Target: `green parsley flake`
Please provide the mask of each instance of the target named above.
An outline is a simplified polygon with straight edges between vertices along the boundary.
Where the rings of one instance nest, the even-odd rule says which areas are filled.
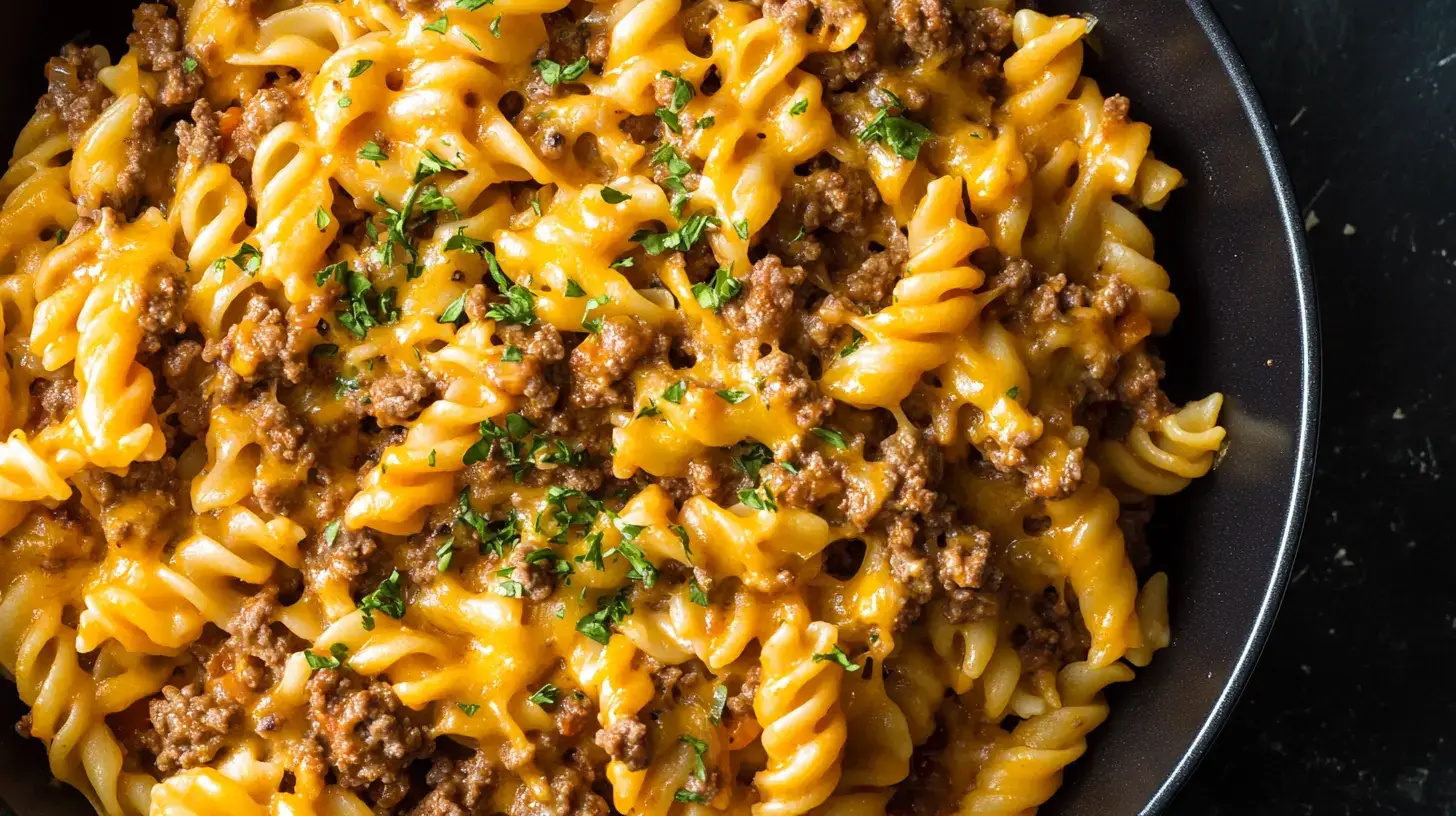
[[[557,702],[560,691],[557,687],[550,683],[546,683],[529,697],[527,701],[542,707],[553,705]]]
[[[362,159],[373,162],[377,164],[389,158],[388,154],[382,149],[378,143],[371,140],[367,142],[358,152],[358,156]]]
[[[473,717],[478,711],[480,707],[478,704],[466,703],[456,703],[456,706],[468,717]]]
[[[568,279],[565,289],[565,296],[569,298],[579,298],[584,296],[585,292],[579,284],[574,279]]]
[[[446,308],[437,318],[437,323],[444,324],[458,324],[463,322],[466,316],[465,312],[466,294],[462,293],[458,298],[450,303]]]
[[[502,354],[502,360],[505,362],[512,362],[517,363],[522,362],[523,358],[522,350],[518,346],[512,345],[507,345]]]
[[[743,291],[743,283],[732,275],[731,267],[719,267],[711,281],[691,285],[691,290],[699,305],[716,313],[720,311],[724,305]]]
[[[679,380],[668,387],[662,394],[662,399],[673,404],[680,404],[682,399],[685,394],[687,386],[685,380]]]
[[[314,671],[321,669],[339,669],[348,656],[349,648],[345,643],[335,643],[328,647],[329,657],[322,656],[308,649],[304,653],[306,662],[310,669]]]
[[[447,572],[452,563],[455,551],[453,538],[448,538],[436,549],[437,567],[438,572],[442,573]]]
[[[824,654],[814,654],[812,659],[815,664],[827,661],[832,661],[836,663],[843,669],[848,672],[858,672],[861,668],[860,664],[851,661],[845,652],[836,644],[832,648],[830,653]]]
[[[803,98],[794,103],[789,109],[790,115],[796,117],[801,115],[806,112],[809,106],[809,101],[807,98]]]
[[[882,143],[903,159],[912,161],[918,158],[921,145],[933,135],[929,129],[904,115],[904,104],[896,95],[884,89],[877,89],[887,99],[876,115],[856,136],[864,143]],[[900,110],[899,114],[891,114],[890,110]]]
[[[604,186],[601,190],[601,197],[606,203],[615,205],[632,199],[632,195],[624,193],[609,186]]]
[[[1017,400],[1020,395],[1020,391],[1019,386],[1014,386],[1006,392],[1006,397],[1012,400]]]
[[[839,357],[844,358],[849,356],[859,349],[864,339],[864,335],[857,330],[852,328],[851,341],[846,347],[839,352]]]
[[[484,6],[493,4],[496,0],[455,0],[455,7],[470,11],[474,11],[479,9]]]
[[[321,233],[330,225],[332,218],[321,206],[316,209],[315,218],[317,228]]]
[[[555,87],[563,82],[572,82],[580,78],[587,70],[589,66],[589,60],[585,55],[568,65],[563,66],[559,63],[549,59],[536,60],[531,64],[549,87]]]
[[[405,602],[400,593],[401,576],[397,569],[381,583],[377,589],[362,598],[357,606],[363,617],[362,621],[365,631],[371,631],[376,627],[372,612],[377,609],[396,619],[401,619],[405,612]]]
[[[830,429],[822,427],[816,427],[811,430],[813,434],[839,450],[847,450],[849,446],[844,437],[840,432]]]
[[[355,62],[348,73],[348,78],[355,78],[368,71],[373,64],[373,60],[362,59]]]
[[[739,389],[724,389],[716,392],[719,397],[731,404],[739,404],[748,398],[749,392]]]
[[[772,493],[765,488],[761,496],[758,490],[744,489],[739,491],[738,496],[741,503],[754,510],[777,512],[777,506]]]
[[[443,15],[439,19],[423,28],[424,31],[429,31],[444,35],[448,29],[449,23],[448,17]]]

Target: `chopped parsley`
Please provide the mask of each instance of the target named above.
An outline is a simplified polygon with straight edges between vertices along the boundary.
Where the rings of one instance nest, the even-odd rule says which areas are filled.
[[[811,430],[813,434],[839,450],[847,450],[849,446],[841,432],[822,427],[816,427]]]
[[[401,576],[397,569],[380,584],[378,588],[361,599],[358,606],[363,616],[363,626],[366,631],[374,630],[375,624],[372,612],[376,609],[396,619],[401,619],[405,612],[405,602],[400,593]]]
[[[1006,392],[1006,397],[1010,399],[1015,400],[1019,398],[1020,394],[1019,386],[1014,386]]]
[[[738,455],[732,456],[733,463],[752,480],[754,484],[758,484],[762,467],[773,462],[774,458],[772,450],[761,442],[746,442],[734,447],[735,451],[742,447],[743,452]]]
[[[849,356],[859,349],[864,339],[864,335],[856,329],[851,328],[851,342],[840,351],[838,357],[844,358]]]
[[[748,398],[749,392],[739,389],[724,389],[716,392],[719,397],[731,404],[739,404]]]
[[[701,130],[705,130],[714,126],[716,121],[714,115],[708,115],[699,119],[696,126]]]
[[[213,271],[223,272],[229,260],[241,270],[250,276],[255,274],[259,271],[263,257],[260,250],[247,242],[243,242],[233,255],[216,259],[212,264]]]
[[[335,643],[328,646],[329,656],[322,656],[310,650],[304,650],[305,659],[310,669],[314,671],[321,669],[339,669],[348,656],[349,648],[345,643]]]
[[[725,304],[742,292],[743,282],[734,277],[731,267],[719,267],[710,281],[693,284],[691,290],[699,305],[716,313],[720,311]]]
[[[501,323],[516,323],[523,326],[533,325],[536,321],[534,310],[535,294],[529,290],[514,283],[505,276],[492,255],[487,257],[492,279],[496,282],[506,299],[505,303],[492,304],[487,311],[486,317]]]
[[[612,301],[607,294],[587,299],[583,312],[582,324],[585,329],[595,335],[601,332],[603,321],[603,317],[588,318],[587,314],[596,309],[603,307]]]
[[[610,264],[610,268],[617,269],[634,267],[634,259],[629,255],[617,259]]]
[[[689,600],[693,603],[702,607],[709,607],[709,601],[708,597],[699,584],[695,576],[689,579]]]
[[[448,29],[449,23],[447,16],[442,15],[439,19],[432,23],[423,27],[423,31],[429,31],[444,35]]]
[[[803,98],[794,103],[789,109],[790,115],[796,117],[801,115],[806,112],[809,106],[809,101],[807,98]]]
[[[858,672],[861,668],[860,664],[851,661],[845,652],[836,644],[832,648],[830,653],[824,654],[814,654],[812,659],[815,664],[826,661],[832,661],[836,663],[843,669],[848,672]]]
[[[517,581],[513,580],[503,580],[497,586],[497,593],[508,598],[520,598],[524,597],[524,585]]]
[[[449,569],[453,561],[455,550],[453,538],[448,538],[436,549],[437,568],[438,572],[443,573]]]
[[[765,487],[761,493],[755,489],[744,489],[739,491],[738,496],[741,503],[752,509],[763,511],[777,512],[777,506],[772,493]]]
[[[371,140],[366,142],[364,146],[359,150],[357,155],[362,159],[373,162],[377,164],[388,159],[389,155],[383,150],[377,142]]]
[[[717,226],[721,223],[718,218],[706,213],[699,213],[691,216],[678,228],[664,233],[659,233],[647,230],[639,230],[631,235],[629,240],[641,244],[650,255],[657,256],[669,250],[687,252],[701,238],[706,229]]]
[[[856,136],[864,143],[882,143],[903,159],[912,161],[918,158],[921,145],[933,135],[929,129],[904,115],[905,104],[889,90],[877,89],[884,98],[877,114]],[[900,112],[891,114],[892,109]]]
[[[601,197],[606,203],[615,205],[632,199],[632,195],[624,193],[609,186],[604,186],[601,190]]]
[[[634,418],[647,418],[660,416],[660,410],[655,399],[648,398],[648,402],[636,413]]]
[[[463,712],[466,717],[473,717],[478,711],[480,707],[478,704],[468,703],[456,703],[457,708]]]
[[[557,687],[550,683],[546,683],[529,697],[527,701],[542,707],[553,705],[557,702],[560,691]]]
[[[563,66],[559,63],[549,59],[535,60],[532,65],[547,85],[553,88],[563,82],[572,82],[580,78],[587,70],[589,66],[589,60],[585,55],[568,65]]]
[[[344,282],[346,289],[344,300],[345,310],[336,313],[336,319],[357,338],[364,339],[370,328],[391,323],[399,319],[399,310],[394,302],[398,290],[392,287],[382,292],[376,291],[368,278],[357,272],[347,269],[347,276]]]
[[[603,645],[607,645],[610,640],[612,626],[619,623],[632,613],[632,608],[628,599],[629,587],[623,587],[619,592],[611,596],[604,596],[598,599],[598,611],[582,617],[576,625],[577,632]]]
[[[446,324],[459,324],[465,316],[465,310],[466,294],[462,293],[458,298],[450,303],[446,308],[437,318],[437,323]]]
[[[464,228],[459,228],[455,234],[448,238],[443,247],[444,251],[461,251],[471,254],[476,254],[484,257],[488,255],[493,259],[493,254],[485,247],[486,241],[471,238],[465,234]]]
[[[694,751],[694,763],[693,776],[699,780],[705,780],[707,775],[704,757],[708,749],[707,743],[689,735],[679,735],[679,741],[689,746]]]
[[[368,71],[373,64],[373,60],[364,59],[355,61],[348,74],[348,78],[355,78]]]
[[[446,171],[457,171],[461,169],[451,162],[441,158],[429,149],[425,149],[413,175],[413,183],[418,184],[433,175]],[[426,212],[431,211],[426,208]]]
[[[198,60],[190,56],[186,56],[182,62],[182,66],[184,73],[192,73],[196,71],[199,66]]]
[[[474,11],[486,5],[492,5],[496,0],[455,0],[454,6],[468,11]]]
[[[522,362],[523,358],[522,350],[518,346],[512,345],[507,345],[502,354],[502,361],[507,362],[513,362],[517,363]]]
[[[737,219],[732,222],[734,227],[735,231],[742,240],[748,240],[750,233],[749,222],[745,219]]]
[[[569,298],[579,298],[584,296],[585,292],[576,281],[572,279],[568,279],[565,289],[565,296]]]
[[[317,228],[320,232],[324,231],[331,223],[331,216],[321,206],[316,209],[315,217],[315,221]]]
[[[493,37],[499,39],[501,36],[501,28],[500,26],[502,18],[499,14],[494,20],[493,20],[489,26],[489,30]]]
[[[682,399],[685,394],[687,385],[685,380],[679,380],[668,387],[662,394],[662,399],[673,404],[680,404]]]
[[[682,133],[679,114],[696,94],[694,86],[687,80],[667,70],[662,70],[658,76],[665,78],[671,78],[674,83],[673,93],[667,107],[660,107],[656,109],[655,114],[673,133]]]

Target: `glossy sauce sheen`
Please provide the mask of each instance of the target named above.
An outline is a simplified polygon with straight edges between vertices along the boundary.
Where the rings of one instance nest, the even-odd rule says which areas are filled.
[[[1179,309],[1137,211],[1160,208],[1183,178],[1149,152],[1151,130],[1080,74],[1086,19],[1047,17],[991,0],[967,8],[656,0],[531,9],[491,4],[308,3],[272,12],[206,0],[141,10],[125,57],[72,47],[46,68],[51,85],[0,184],[6,440],[0,447],[0,660],[33,710],[21,728],[47,744],[53,772],[107,813],[755,813],[1025,813],[1046,801],[1109,711],[1100,693],[1169,642],[1166,575],[1138,578],[1150,500],[1208,472],[1224,443],[1218,393],[1178,409],[1157,388],[1162,366],[1147,342],[1169,331]]]

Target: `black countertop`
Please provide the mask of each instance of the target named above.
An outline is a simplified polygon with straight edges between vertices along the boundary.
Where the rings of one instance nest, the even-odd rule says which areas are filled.
[[[1273,122],[1303,210],[1319,288],[1323,333],[1323,411],[1313,499],[1293,581],[1270,643],[1232,721],[1170,813],[1209,816],[1229,814],[1456,814],[1456,690],[1448,678],[1456,632],[1452,544],[1440,523],[1456,496],[1456,390],[1452,384],[1456,326],[1456,18],[1456,1],[1433,0],[1212,0],[1252,73]]]

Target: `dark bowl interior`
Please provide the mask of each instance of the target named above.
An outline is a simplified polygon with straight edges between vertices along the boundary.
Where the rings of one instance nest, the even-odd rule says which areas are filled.
[[[1190,183],[1152,223],[1184,312],[1163,349],[1168,362],[1167,390],[1179,401],[1220,389],[1229,397],[1224,418],[1232,447],[1216,473],[1161,506],[1150,535],[1159,564],[1170,573],[1174,642],[1134,684],[1112,690],[1113,718],[1093,736],[1090,752],[1067,772],[1065,787],[1042,813],[1066,816],[1129,814],[1162,810],[1202,756],[1235,703],[1268,633],[1292,563],[1313,465],[1318,345],[1313,286],[1302,242],[1302,228],[1269,127],[1240,61],[1203,0],[1046,0],[1046,11],[1095,13],[1100,56],[1089,52],[1088,70],[1107,92],[1130,96],[1135,117],[1153,124],[1155,152],[1185,172]],[[120,54],[132,0],[84,0],[65,3],[16,3],[9,13],[9,46],[0,53],[0,132],[7,140],[17,133],[44,88],[41,65],[69,38],[101,42]],[[43,750],[0,727],[0,797],[20,816],[62,816],[90,813],[83,799],[50,783]],[[14,722],[24,710],[9,689],[0,694],[0,722]]]

